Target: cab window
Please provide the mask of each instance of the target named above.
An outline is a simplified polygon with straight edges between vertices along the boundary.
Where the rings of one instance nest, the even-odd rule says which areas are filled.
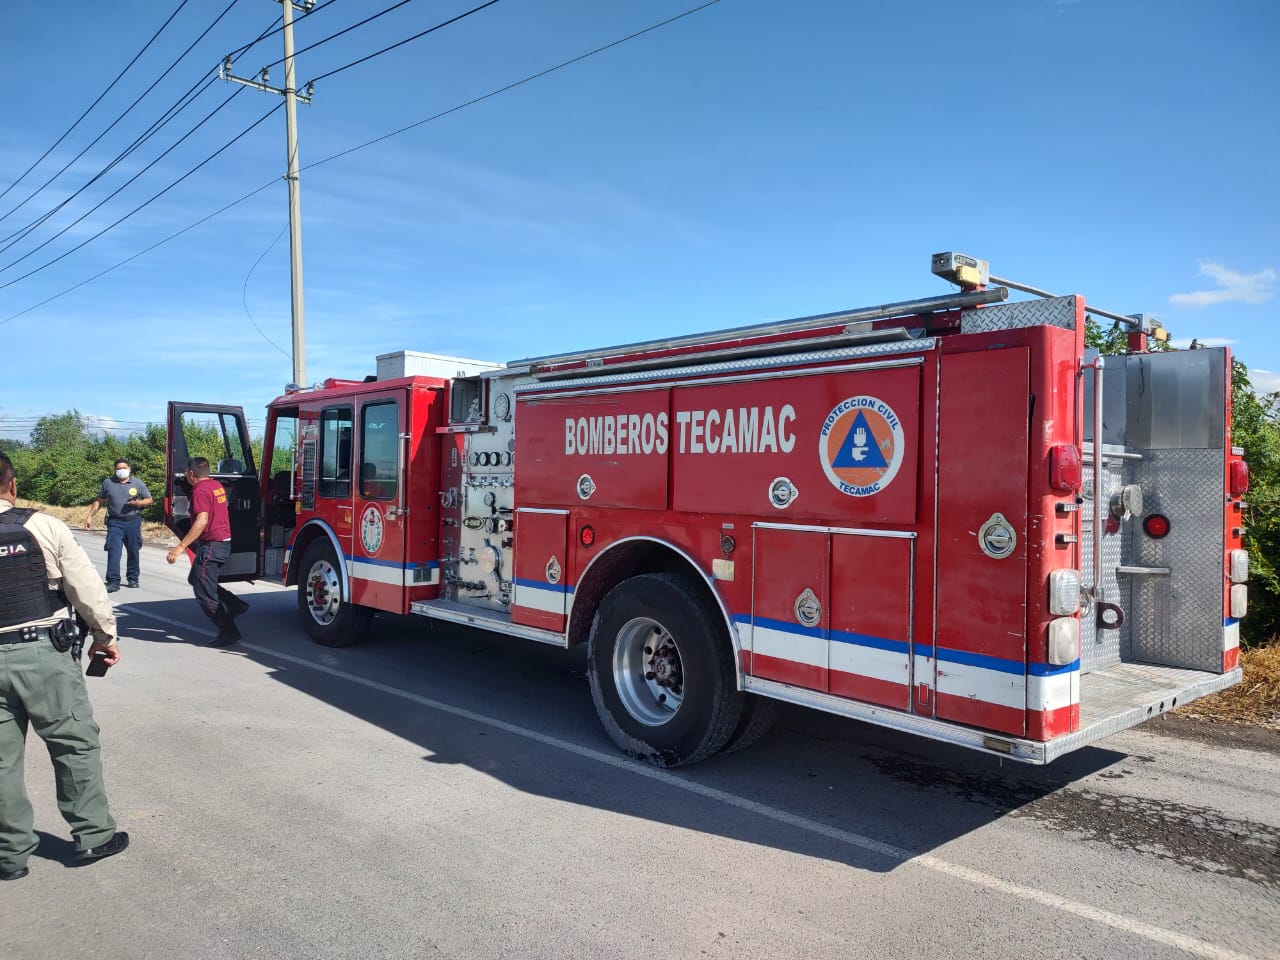
[[[321,496],[345,498],[351,495],[352,431],[352,411],[350,407],[327,408],[321,412],[319,492]]]
[[[382,500],[394,499],[397,495],[398,469],[398,410],[395,401],[365,406],[362,410],[360,448],[362,453],[359,484],[360,495],[365,499]]]

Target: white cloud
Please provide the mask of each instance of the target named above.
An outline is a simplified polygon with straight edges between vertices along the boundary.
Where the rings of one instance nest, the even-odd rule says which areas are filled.
[[[1253,304],[1261,303],[1273,296],[1277,275],[1275,269],[1267,268],[1252,274],[1244,274],[1231,270],[1220,263],[1200,261],[1199,275],[1211,277],[1218,284],[1218,289],[1206,290],[1175,294],[1168,299],[1174,304],[1195,307],[1209,306],[1221,303],[1238,302]]]
[[[1252,367],[1249,371],[1249,378],[1256,393],[1270,393],[1280,391],[1280,373]]]

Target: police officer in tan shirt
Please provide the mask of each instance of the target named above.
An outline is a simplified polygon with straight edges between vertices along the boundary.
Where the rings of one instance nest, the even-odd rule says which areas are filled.
[[[60,811],[71,828],[80,859],[92,861],[117,854],[128,846],[128,833],[118,831],[110,813],[103,782],[99,739],[79,661],[70,655],[69,604],[87,621],[94,638],[89,653],[102,652],[109,666],[120,661],[114,614],[103,584],[84,551],[64,523],[44,513],[16,509],[17,483],[11,459],[0,453],[0,880],[15,880],[27,876],[27,860],[37,847],[33,811],[24,786],[24,752],[28,725],[46,742],[55,770]]]

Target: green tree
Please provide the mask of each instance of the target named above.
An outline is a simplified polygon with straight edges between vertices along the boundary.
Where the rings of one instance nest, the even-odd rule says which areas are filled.
[[[83,506],[97,497],[102,481],[113,473],[115,460],[122,457],[130,463],[134,474],[146,484],[156,502],[143,513],[148,519],[162,521],[166,479],[167,432],[164,426],[150,423],[144,430],[121,437],[91,432],[83,416],[73,409],[62,414],[39,418],[28,441],[6,441],[2,448],[11,458],[19,475],[22,497],[56,506]],[[216,420],[185,420],[184,429],[190,456],[203,456],[215,464],[229,455]],[[288,469],[292,447],[282,438],[285,449],[276,451],[277,469]],[[250,438],[255,465],[260,463],[264,437]],[[238,449],[231,449],[230,454],[239,458]]]
[[[1273,393],[1260,396],[1253,390],[1245,364],[1233,360],[1233,411],[1232,444],[1242,448],[1250,470],[1250,486],[1247,497],[1245,540],[1250,560],[1249,611],[1242,624],[1242,637],[1249,644],[1264,644],[1280,635],[1280,487],[1280,395]]]
[[[104,475],[98,464],[101,456],[95,448],[95,439],[89,432],[81,415],[73,410],[60,415],[41,417],[33,429],[29,445],[30,459],[23,457],[22,471],[24,495],[53,505],[68,506],[88,503],[96,493]]]
[[[1109,327],[1104,327],[1090,316],[1086,316],[1085,346],[1095,348],[1105,355],[1112,355],[1125,353],[1127,349],[1127,331],[1121,330],[1119,324],[1115,324]]]

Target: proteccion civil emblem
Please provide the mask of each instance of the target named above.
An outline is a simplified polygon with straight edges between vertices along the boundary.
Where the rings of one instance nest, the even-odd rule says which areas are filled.
[[[864,497],[879,493],[894,479],[901,465],[905,450],[904,434],[899,417],[887,403],[876,397],[863,395],[847,398],[835,406],[824,420],[819,439],[819,456],[828,479],[837,489],[849,496]]]

